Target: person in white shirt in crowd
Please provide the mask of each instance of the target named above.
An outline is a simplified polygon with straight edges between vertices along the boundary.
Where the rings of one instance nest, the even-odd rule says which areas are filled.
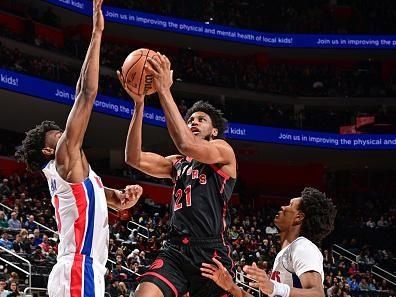
[[[265,232],[268,235],[269,234],[273,235],[278,233],[278,231],[273,222],[271,222],[269,226],[266,227]]]
[[[5,280],[0,280],[0,297],[6,297],[12,292],[10,291],[5,289],[7,285]]]

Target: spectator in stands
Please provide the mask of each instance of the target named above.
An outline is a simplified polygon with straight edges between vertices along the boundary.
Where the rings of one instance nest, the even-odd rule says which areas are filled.
[[[354,276],[358,273],[359,273],[358,267],[357,267],[356,263],[352,262],[350,268],[349,266],[348,272],[347,272],[349,276]]]
[[[18,273],[14,272],[11,272],[9,277],[7,281],[6,282],[9,287],[11,287],[11,283],[14,282],[17,284],[18,284],[19,278],[19,277]]]
[[[21,295],[20,291],[19,293],[18,283],[15,281],[11,281],[10,283],[10,287],[11,293],[6,297],[20,297]]]
[[[20,220],[18,220],[17,215],[18,214],[14,211],[12,211],[11,216],[11,217],[8,221],[8,225],[11,230],[18,230],[22,228],[22,225]]]
[[[359,284],[359,288],[361,292],[367,292],[369,290],[369,286],[366,278],[364,278],[366,277],[362,278]]]
[[[0,282],[0,297],[6,297],[12,292],[8,290],[6,290],[6,285],[7,287],[6,281],[3,279],[1,279]]]
[[[37,265],[44,265],[46,260],[46,256],[43,252],[40,246],[37,246],[33,253],[32,252],[32,256],[33,262]]]
[[[127,266],[127,263],[125,261],[125,257],[122,255],[118,254],[115,259],[116,263],[118,263],[122,265],[123,266]]]
[[[113,277],[111,281],[111,285],[109,291],[108,289],[108,293],[109,293],[111,297],[119,297],[118,286],[119,282],[117,278],[116,280],[113,275]]]
[[[388,222],[385,218],[384,220],[384,216],[381,216],[379,220],[377,222],[377,227],[380,228],[384,228],[388,227]]]
[[[35,247],[39,246],[43,241],[43,239],[40,234],[40,231],[37,227],[35,230],[34,228],[33,236],[34,234],[34,239],[33,243]]]
[[[1,184],[0,182],[0,193],[1,195],[5,195],[6,196],[11,194],[11,190],[9,186],[9,180],[5,178],[4,178],[2,182]]]
[[[15,239],[13,243],[13,249],[16,253],[21,254],[23,254],[25,252],[24,249],[24,245],[22,241],[22,236],[20,234],[16,234]]]
[[[9,239],[9,234],[6,232],[5,231],[2,235],[2,237],[0,239],[0,246],[1,246],[9,250],[13,250],[13,244]]]
[[[375,228],[376,225],[372,218],[370,217],[366,223],[366,226],[370,228]]]
[[[119,297],[128,297],[128,290],[126,284],[123,282],[119,282],[118,287],[118,289]]]
[[[270,222],[269,226],[267,226],[265,230],[266,234],[277,234],[278,232],[278,231],[273,222]]]
[[[24,241],[24,248],[26,252],[27,253],[29,254],[33,252],[36,248],[36,246],[34,244],[35,236],[33,234],[29,234],[27,238],[28,239]]]
[[[46,258],[47,263],[51,265],[55,265],[55,264],[57,261],[57,255],[55,251],[52,247],[50,247],[48,253],[47,257]]]
[[[42,238],[42,242],[38,245],[42,250],[45,255],[47,255],[49,252],[49,250],[51,247],[48,236],[45,233]]]
[[[9,227],[8,222],[5,215],[4,211],[0,211],[0,228],[3,229],[7,229]]]
[[[148,265],[148,260],[146,259],[146,255],[145,251],[140,251],[139,256],[140,263],[138,264],[141,266],[148,266],[149,264]]]
[[[116,263],[116,264],[115,268],[111,271],[112,277],[112,279],[120,281],[121,280],[125,280],[127,278],[126,274],[123,270],[121,263]]]
[[[28,220],[24,223],[24,229],[25,227],[28,231],[33,232],[37,227],[38,229],[38,227],[34,220],[35,220],[35,219],[34,215],[29,215],[29,216]]]
[[[140,265],[139,249],[134,249],[127,257],[127,258],[129,262],[131,261],[135,261],[139,263]]]

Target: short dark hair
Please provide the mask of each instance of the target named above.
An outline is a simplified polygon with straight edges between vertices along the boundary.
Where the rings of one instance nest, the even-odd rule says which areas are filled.
[[[36,171],[41,169],[45,164],[48,161],[43,154],[42,150],[45,144],[45,137],[47,132],[52,130],[56,130],[63,131],[54,121],[45,120],[34,128],[26,132],[26,136],[21,145],[15,154],[16,158],[26,164],[29,171]]]
[[[196,102],[195,102],[191,108],[187,110],[185,117],[185,121],[186,121],[190,118],[193,113],[198,112],[203,112],[207,114],[211,119],[213,127],[217,129],[218,131],[218,135],[214,138],[224,138],[224,133],[227,127],[227,120],[223,117],[223,113],[222,111],[215,108],[214,106],[207,102],[201,100]]]
[[[305,216],[302,223],[301,231],[301,235],[314,242],[314,243],[318,243],[330,233],[334,228],[334,222],[337,211],[335,206],[330,198],[327,198],[325,194],[314,188],[306,187],[301,194],[301,201],[299,206],[299,210],[304,213]]]

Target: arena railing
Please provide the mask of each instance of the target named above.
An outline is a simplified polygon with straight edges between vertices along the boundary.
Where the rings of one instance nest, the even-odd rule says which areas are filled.
[[[23,292],[23,297],[33,297],[32,292],[37,291],[45,291],[46,293],[47,289],[48,288],[44,288],[30,287],[26,287]],[[28,289],[30,292],[30,293],[28,296],[27,293]]]
[[[28,264],[28,271],[20,267],[19,267],[10,261],[2,257],[0,257],[0,260],[4,262],[22,272],[27,275],[28,275],[28,287],[31,287],[32,279],[31,281],[32,271],[32,266],[30,262],[26,259],[11,251],[1,246],[0,247],[0,248],[2,251],[12,255],[13,256]]]
[[[388,271],[376,265],[372,265],[370,269],[370,272],[380,278],[386,281],[394,286],[396,286],[396,275],[395,275]],[[356,260],[357,259],[357,255],[340,246],[341,245],[334,244],[333,247],[333,252],[338,255],[343,257],[348,260],[354,263],[358,264]]]
[[[255,288],[254,288],[250,286],[244,282],[240,281],[240,277],[241,275],[244,279],[253,280],[254,282],[254,279],[247,277],[247,275],[242,272],[240,272],[236,271],[235,277],[235,281],[237,285],[240,285],[244,287],[252,290],[258,293],[258,296],[261,297],[262,295],[261,291],[259,289]]]
[[[135,276],[140,276],[142,275],[138,273],[133,271],[130,269],[126,267],[122,266],[121,266],[123,270],[125,270],[131,273],[137,275]],[[108,263],[109,262],[114,265],[116,264],[116,262],[110,259],[108,259]]]
[[[127,229],[131,231],[131,232],[136,229],[137,233],[143,237],[147,239],[149,239],[150,235],[150,233],[147,227],[144,226],[131,220],[127,224]],[[140,232],[143,230],[148,234],[146,235]],[[129,225],[133,225],[137,227],[138,228],[134,228]]]

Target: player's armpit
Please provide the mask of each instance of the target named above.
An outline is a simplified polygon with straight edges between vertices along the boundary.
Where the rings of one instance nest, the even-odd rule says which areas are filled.
[[[304,273],[299,277],[302,287],[302,289],[295,288],[291,288],[290,295],[290,297],[325,297],[324,292],[321,274],[315,271],[309,271]]]
[[[208,141],[196,138],[190,143],[188,142],[181,145],[181,152],[186,155],[202,163],[208,164],[212,164],[231,165],[232,169],[228,172],[230,176],[235,177],[236,175],[236,161],[235,154],[232,148],[226,141],[219,139]]]
[[[140,158],[131,162],[127,162],[127,164],[145,173],[154,177],[161,178],[172,178],[173,162],[182,157],[179,155],[173,155],[166,157],[153,153],[147,152],[141,152]]]

